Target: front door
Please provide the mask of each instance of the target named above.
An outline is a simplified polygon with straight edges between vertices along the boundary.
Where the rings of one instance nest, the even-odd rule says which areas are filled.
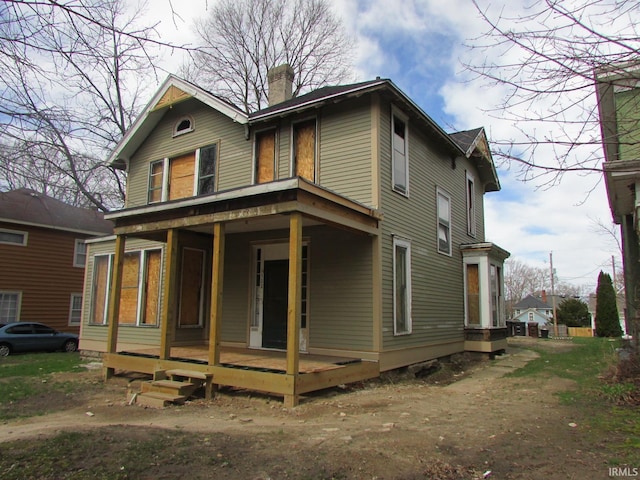
[[[288,260],[268,260],[264,262],[264,289],[263,312],[262,347],[267,348],[286,349],[287,335],[288,282]]]

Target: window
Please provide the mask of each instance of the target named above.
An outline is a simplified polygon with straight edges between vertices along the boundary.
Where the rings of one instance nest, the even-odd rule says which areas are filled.
[[[69,325],[80,325],[81,321],[82,307],[82,294],[71,294],[70,308],[69,321]]]
[[[394,250],[394,307],[393,311],[394,317],[394,334],[398,335],[411,333],[411,258],[410,243],[406,240],[394,238],[393,242]]]
[[[83,239],[75,239],[74,258],[74,267],[80,267],[84,269],[86,262],[87,245]]]
[[[199,151],[198,160],[199,165],[198,170],[198,195],[214,193],[216,189],[216,177],[217,155],[217,143],[209,146],[201,148]]]
[[[107,324],[107,308],[109,297],[109,282],[111,277],[112,255],[101,255],[94,257],[93,270],[92,293],[92,305],[90,317],[90,324]]]
[[[27,246],[27,232],[16,231],[12,230],[4,229],[0,229],[0,244],[10,244],[23,246]]]
[[[21,292],[0,292],[0,323],[11,323],[19,321],[19,314],[21,299]]]
[[[148,203],[156,203],[165,200],[163,194],[164,190],[164,182],[165,160],[161,160],[150,163],[149,180]]]
[[[312,119],[306,121],[297,123],[293,125],[293,176],[301,177],[315,183],[316,146],[316,120]]]
[[[191,132],[194,130],[194,124],[193,119],[189,116],[184,116],[177,121],[174,128],[174,136],[176,136]]]
[[[533,322],[534,318],[534,316],[533,312],[529,312],[528,316],[529,322]]]
[[[475,200],[475,190],[474,179],[467,171],[466,176],[466,198],[467,220],[467,231],[470,236],[476,236],[476,223]]]
[[[480,316],[480,289],[479,266],[478,264],[466,264],[466,270],[467,312],[466,318],[467,320],[467,325],[481,325]]]
[[[275,178],[275,140],[276,130],[268,130],[270,131],[258,132],[255,136],[255,179],[254,183],[258,184],[273,181]]]
[[[451,241],[451,201],[449,195],[438,189],[437,192],[437,213],[438,219],[437,232],[438,252],[449,255],[451,255],[452,242]]]
[[[392,131],[392,181],[394,190],[403,194],[407,195],[409,190],[408,179],[408,135],[407,118],[402,115],[397,111],[392,111],[392,123],[391,127]]]
[[[504,326],[504,319],[502,313],[502,303],[503,299],[502,294],[502,269],[496,265],[490,264],[490,285],[491,303],[492,325],[493,327]]]

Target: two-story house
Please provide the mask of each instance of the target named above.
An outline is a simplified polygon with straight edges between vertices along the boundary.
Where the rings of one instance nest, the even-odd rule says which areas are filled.
[[[94,210],[74,207],[32,190],[24,188],[0,193],[0,323],[27,321],[43,322],[57,330],[78,333],[80,328],[83,299],[83,289],[87,247],[85,241],[89,238],[111,233],[113,228],[111,222],[104,220],[102,214]]]
[[[622,329],[633,337],[637,347],[640,330],[640,292],[637,287],[640,283],[640,224],[638,220],[640,201],[640,91],[639,68],[636,61],[623,65],[613,65],[597,72],[595,80],[603,147],[605,160],[603,164],[604,176],[613,221],[620,226],[622,242],[625,292],[625,327]]]
[[[483,128],[449,135],[387,78],[319,89],[296,98],[291,98],[292,70],[287,65],[270,71],[270,107],[248,115],[208,91],[170,75],[108,160],[128,172],[126,208],[106,216],[115,223],[115,237],[91,243],[85,289],[90,300],[83,311],[82,348],[102,352],[107,379],[117,368],[155,373],[190,361],[190,368],[213,374],[214,384],[260,390],[283,396],[288,405],[295,405],[302,393],[376,376],[383,371],[468,350],[492,352],[506,348],[503,297],[503,262],[509,253],[485,240],[483,195],[500,187]]]

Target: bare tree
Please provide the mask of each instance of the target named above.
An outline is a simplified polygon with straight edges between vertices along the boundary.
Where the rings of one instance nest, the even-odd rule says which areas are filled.
[[[213,91],[248,112],[259,110],[267,105],[267,70],[284,63],[290,64],[294,71],[294,96],[317,87],[344,80],[350,73],[351,44],[340,22],[332,13],[326,0],[222,0],[214,5],[209,16],[195,25],[202,42],[201,49],[194,53],[192,62],[185,66],[182,73],[189,79]]]
[[[0,50],[0,128],[2,147],[0,158],[0,189],[24,186],[37,189],[78,206],[93,206],[104,211],[121,205],[124,199],[124,174],[103,163],[109,151],[123,135],[141,108],[140,100],[145,97],[144,88],[156,83],[153,64],[157,46],[162,45],[155,33],[154,26],[140,26],[138,19],[143,5],[132,14],[123,0],[82,0],[75,2],[22,0],[3,2],[0,6],[0,39],[4,47]]]
[[[493,134],[493,154],[499,160],[518,167],[521,180],[536,180],[543,186],[555,186],[566,172],[588,173],[601,171],[602,149],[595,88],[594,72],[621,64],[639,64],[640,52],[640,12],[636,0],[547,0],[533,3],[520,15],[509,15],[510,4],[499,10],[484,0],[474,0],[474,4],[488,27],[485,35],[470,41],[473,57],[466,65],[469,70],[505,92],[502,103],[491,113],[517,127],[520,133],[512,138],[498,138]]]
[[[504,279],[505,289],[505,300],[507,317],[512,318],[514,309],[513,306],[526,296],[545,289],[549,283],[549,272],[544,269],[530,266],[523,262],[514,258],[509,258],[505,263]]]

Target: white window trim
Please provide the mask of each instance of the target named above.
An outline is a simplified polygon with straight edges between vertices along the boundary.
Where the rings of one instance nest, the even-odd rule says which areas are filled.
[[[82,293],[72,293],[70,296],[70,304],[69,311],[68,326],[77,326],[81,325],[82,321],[83,303],[83,297]],[[72,321],[73,316],[73,312],[74,298],[78,297],[81,299],[80,316],[77,322]]]
[[[74,251],[73,266],[76,267],[81,268],[85,268],[86,261],[87,257],[87,252],[88,250],[84,239],[75,239],[74,246]],[[81,264],[77,262],[78,258],[78,246],[80,245],[84,245],[85,247],[84,255],[85,259],[85,262]]]
[[[17,246],[27,246],[28,240],[28,232],[2,228],[0,228],[0,232],[8,233],[11,234],[22,235],[23,239],[24,240],[20,243],[3,241],[0,240],[0,244],[3,244]]]
[[[301,123],[304,123],[313,120],[315,121],[315,129],[314,160],[314,183],[319,184],[319,153],[318,130],[318,120],[317,116],[310,116],[295,121],[291,123],[290,134],[290,151],[289,174],[290,179],[295,177],[295,141],[294,134],[295,126]]]
[[[194,118],[190,115],[184,115],[177,120],[174,125],[173,132],[173,137],[177,137],[194,131],[195,129]],[[190,128],[178,131],[177,128],[184,120],[188,120],[190,123]]]
[[[393,239],[393,321],[394,336],[408,335],[412,333],[412,300],[411,269],[411,242],[406,239],[394,236]],[[397,314],[396,307],[397,303],[396,294],[397,291],[396,286],[396,247],[401,246],[406,249],[406,259],[407,263],[406,268],[407,300],[407,330],[400,332],[397,329]]]
[[[436,190],[436,215],[437,219],[436,240],[436,244],[437,252],[444,255],[452,256],[453,231],[452,220],[452,203],[451,196],[445,191],[438,187]],[[440,217],[439,198],[441,196],[447,199],[449,206],[448,218],[449,242],[449,247],[448,252],[442,251],[440,248],[439,236],[440,222],[441,215]]]
[[[404,196],[409,197],[409,117],[396,107],[392,105],[391,114],[391,122],[390,129],[391,152],[392,190]],[[394,145],[395,122],[394,117],[397,117],[405,123],[405,135],[404,139],[405,143],[405,162],[406,166],[405,173],[405,190],[403,190],[396,188],[395,167],[395,153]]]
[[[0,290],[0,294],[15,295],[17,295],[16,317],[15,321],[19,323],[21,316],[22,291],[21,291]]]
[[[467,170],[466,174],[465,187],[466,194],[467,226],[467,231],[470,236],[475,237],[477,233],[477,227],[476,225],[477,213],[475,187],[475,178]],[[471,183],[471,193],[469,190],[469,183]]]
[[[93,256],[92,261],[91,288],[91,302],[90,306],[89,319],[88,321],[90,325],[108,325],[108,310],[111,294],[111,282],[114,254],[101,254]],[[106,284],[105,301],[103,317],[100,323],[93,321],[94,317],[95,301],[95,279],[96,271],[95,269],[96,259],[101,257],[107,257],[107,273]]]
[[[162,202],[166,202],[168,199],[168,195],[169,177],[168,172],[169,162],[169,158],[165,157],[165,158],[159,160],[151,161],[149,164],[148,180],[147,191],[147,204],[149,205],[156,204]],[[153,164],[160,163],[161,161],[163,165],[162,176],[161,200],[154,202],[149,202],[149,195],[151,188],[151,173]]]
[[[207,148],[211,147],[215,145],[216,151],[215,163],[214,184],[214,192],[218,192],[218,173],[220,150],[220,143],[221,142],[217,141],[198,148],[195,152],[194,169],[194,183],[193,188],[194,196],[198,196],[201,195],[199,190],[200,180],[201,180],[200,173],[201,150]]]

